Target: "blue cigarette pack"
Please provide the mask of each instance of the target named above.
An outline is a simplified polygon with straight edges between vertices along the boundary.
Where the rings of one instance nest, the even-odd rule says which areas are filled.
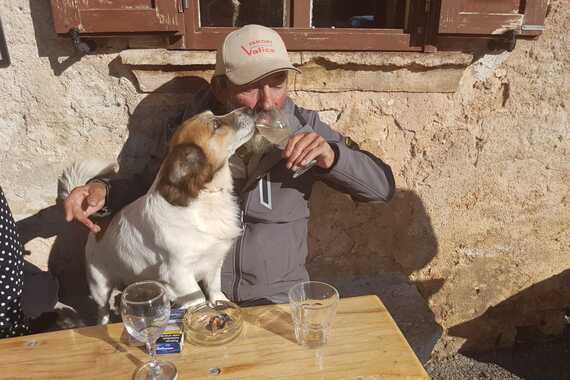
[[[182,351],[184,340],[183,319],[186,309],[172,309],[171,312],[168,324],[157,341],[156,348],[156,354],[170,354],[179,353]]]
[[[184,335],[183,320],[186,309],[171,309],[170,317],[167,325],[161,335],[157,340],[156,345],[156,355],[174,354],[182,352],[184,341]],[[140,346],[144,344],[131,336],[125,331],[128,336],[129,345]]]

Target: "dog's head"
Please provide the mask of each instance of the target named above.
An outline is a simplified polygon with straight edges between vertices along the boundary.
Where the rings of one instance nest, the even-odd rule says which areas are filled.
[[[250,139],[255,131],[254,120],[254,112],[246,108],[241,108],[222,116],[216,116],[208,111],[199,114],[183,123],[176,131],[170,143],[169,150],[161,168],[157,185],[158,192],[170,203],[179,206],[187,206],[192,198],[195,198],[204,187],[227,162],[229,158],[239,147]]]

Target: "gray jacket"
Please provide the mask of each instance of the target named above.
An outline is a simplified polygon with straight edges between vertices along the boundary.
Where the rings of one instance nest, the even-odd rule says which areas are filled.
[[[294,130],[313,130],[327,140],[335,150],[336,158],[332,168],[326,170],[314,167],[296,179],[292,179],[292,171],[287,169],[281,157],[281,151],[275,148],[264,154],[254,167],[247,169],[242,161],[236,156],[231,159],[232,170],[241,172],[235,175],[235,188],[242,210],[243,232],[226,259],[222,269],[222,289],[229,299],[242,304],[277,303],[287,302],[287,291],[293,284],[309,279],[305,266],[308,250],[307,244],[309,211],[309,201],[314,182],[321,180],[337,190],[350,194],[356,201],[387,201],[392,197],[395,188],[393,175],[389,166],[371,154],[361,150],[348,139],[333,130],[320,120],[316,112],[303,109],[295,105],[291,99],[287,99],[284,109],[288,124]],[[110,189],[107,205],[111,211],[116,211],[146,192],[154,179],[162,158],[157,155],[149,164],[143,173],[127,178],[109,179]],[[204,110],[215,108],[213,96],[209,93],[202,96],[196,96],[197,101],[190,105],[183,117],[187,118]]]

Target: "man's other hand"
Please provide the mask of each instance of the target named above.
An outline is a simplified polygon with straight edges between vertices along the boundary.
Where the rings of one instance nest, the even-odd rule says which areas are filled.
[[[65,217],[66,221],[69,222],[76,220],[85,225],[91,232],[96,233],[100,231],[100,227],[98,226],[89,219],[90,216],[104,207],[106,195],[106,189],[105,185],[99,182],[91,182],[83,186],[76,187],[64,201]]]
[[[313,132],[311,133],[300,133],[292,136],[289,140],[283,152],[283,156],[287,161],[287,168],[295,171],[308,165],[312,160],[316,160],[316,165],[324,169],[329,169],[335,161],[335,152],[324,138]]]

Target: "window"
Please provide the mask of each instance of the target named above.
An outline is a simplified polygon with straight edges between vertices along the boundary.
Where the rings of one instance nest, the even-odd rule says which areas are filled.
[[[533,36],[540,34],[544,27],[544,18],[548,0],[334,0],[84,0],[77,2],[65,0],[51,0],[55,28],[58,33],[67,34],[73,31],[81,35],[96,36],[113,34],[144,33],[160,34],[168,38],[168,48],[183,49],[214,50],[233,28],[250,23],[257,23],[275,28],[282,36],[290,50],[337,50],[433,51],[440,42],[472,36],[492,38],[510,33]]]

